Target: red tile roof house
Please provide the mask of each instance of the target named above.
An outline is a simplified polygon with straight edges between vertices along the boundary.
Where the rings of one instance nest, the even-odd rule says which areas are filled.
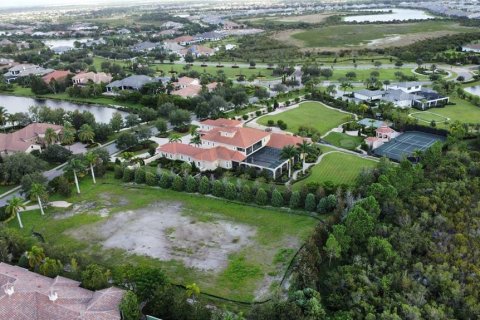
[[[56,70],[42,77],[42,79],[45,83],[49,84],[52,80],[54,80],[58,82],[66,79],[71,73],[68,71]]]
[[[172,84],[175,86],[176,90],[171,92],[172,95],[180,96],[185,98],[194,97],[200,94],[201,90],[202,90],[202,86],[199,79],[186,77],[182,77]],[[208,91],[211,92],[219,85],[215,82],[206,85]]]
[[[376,129],[376,136],[374,137],[369,137],[365,139],[365,142],[372,150],[377,148],[384,144],[384,143],[389,141],[401,135],[402,134],[398,132],[391,128],[386,125],[382,125],[382,126]]]
[[[5,134],[0,132],[0,155],[4,155],[19,152],[24,152],[29,153],[35,150],[41,150],[41,146],[43,145],[43,140],[46,129],[50,128],[54,129],[57,135],[62,134],[63,126],[45,123],[33,123],[15,132]]]
[[[158,148],[158,152],[167,159],[194,162],[197,167],[202,171],[213,170],[219,167],[226,169],[234,169],[239,166],[244,167],[253,167],[261,170],[264,169],[269,170],[274,178],[283,173],[283,170],[288,170],[288,159],[281,159],[280,154],[282,148],[288,145],[295,146],[303,141],[303,138],[284,134],[273,133],[251,128],[243,128],[238,120],[218,119],[216,120],[206,120],[200,123],[201,145],[197,147],[178,143],[168,143]]]
[[[124,291],[114,287],[93,292],[79,287],[79,282],[59,276],[53,279],[31,272],[21,267],[0,263],[0,319],[11,320],[121,320],[119,307]]]
[[[80,73],[73,77],[72,81],[74,85],[85,85],[89,83],[90,81],[96,84],[100,84],[103,83],[107,84],[111,82],[113,78],[111,75],[103,72],[97,73],[93,72],[90,72],[86,73]]]

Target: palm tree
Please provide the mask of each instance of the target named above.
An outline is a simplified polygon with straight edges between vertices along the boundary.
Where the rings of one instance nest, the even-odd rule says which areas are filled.
[[[290,178],[291,174],[291,168],[293,164],[293,160],[296,155],[297,155],[297,151],[293,145],[287,145],[281,150],[281,154],[280,155],[282,159],[288,159],[288,175]]]
[[[5,130],[5,123],[7,119],[8,115],[8,113],[5,107],[1,106],[0,107],[0,124],[2,124],[4,128],[4,132]]]
[[[336,86],[336,85],[331,84],[333,85],[329,85],[326,89],[327,90],[325,90],[328,95],[332,96],[336,94],[337,93]]]
[[[121,158],[128,162],[136,155],[132,152],[124,152],[121,154]]]
[[[416,161],[416,163],[418,163],[420,159],[423,154],[423,152],[419,149],[417,149],[413,151],[413,156],[415,157]]]
[[[194,134],[196,135],[193,135],[190,141],[190,144],[194,144],[196,146],[200,146],[202,143],[201,138],[199,134]]]
[[[29,266],[33,269],[37,269],[35,268],[40,265],[45,258],[45,254],[43,248],[41,247],[36,246],[32,246],[31,250],[26,252],[26,258],[27,256]]]
[[[69,123],[71,122],[66,121],[64,124],[64,126],[62,134],[62,138],[61,142],[64,144],[68,145],[72,144],[75,140],[75,136],[76,132],[75,128]]]
[[[199,286],[195,283],[193,283],[186,286],[186,292],[187,296],[192,298],[194,301],[196,298],[200,293],[200,289]]]
[[[343,81],[340,85],[340,89],[341,87],[342,91],[346,92],[346,90],[350,88],[351,89],[353,89],[353,85],[349,82],[348,81]]]
[[[169,142],[172,143],[180,143],[182,140],[180,135],[176,134],[172,134],[169,139]]]
[[[302,171],[304,175],[305,173],[305,163],[307,155],[310,153],[311,149],[311,144],[305,140],[303,140],[302,143],[298,143],[297,146],[297,150],[300,154],[302,158],[303,161],[302,166]]]
[[[80,194],[79,182],[78,181],[77,173],[83,170],[84,170],[84,165],[80,159],[76,158],[71,158],[68,163],[66,167],[65,166],[65,171],[72,171],[74,175],[75,184],[76,184],[77,193]]]
[[[6,212],[12,215],[16,215],[17,217],[20,228],[23,228],[23,226],[20,215],[20,210],[26,208],[24,204],[23,205],[24,200],[22,198],[14,196],[14,197],[7,201],[7,203]]]
[[[95,183],[96,185],[95,173],[94,175],[94,170],[93,166],[98,163],[99,159],[98,155],[92,152],[87,152],[85,156],[85,159],[90,168],[91,173],[94,185]]]
[[[54,129],[52,128],[48,128],[45,130],[44,137],[44,141],[47,146],[52,144],[57,140],[58,136]]]
[[[46,190],[44,186],[44,185],[37,183],[33,183],[30,190],[30,197],[33,199],[31,200],[36,199],[40,208],[42,216],[43,214],[44,216],[44,211],[41,198],[42,199],[46,194]]]
[[[78,137],[80,141],[84,142],[91,141],[93,144],[93,138],[94,140],[95,134],[93,129],[90,125],[86,124],[83,124],[80,128],[78,132]]]

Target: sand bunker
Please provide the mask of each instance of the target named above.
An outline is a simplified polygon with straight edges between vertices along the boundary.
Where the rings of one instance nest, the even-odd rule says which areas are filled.
[[[208,222],[200,221],[194,217],[182,214],[183,209],[181,203],[170,203],[160,202],[138,210],[121,212],[111,215],[108,219],[93,225],[85,226],[68,233],[81,240],[88,240],[97,239],[106,249],[119,248],[138,255],[145,255],[162,260],[181,260],[186,266],[206,270],[214,270],[218,272],[227,266],[229,254],[236,252],[247,246],[252,245],[256,230],[250,226],[217,219]]]

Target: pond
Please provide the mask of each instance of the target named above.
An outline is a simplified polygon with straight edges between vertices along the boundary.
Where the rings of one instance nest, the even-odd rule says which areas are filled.
[[[480,96],[480,85],[475,86],[469,87],[464,88],[465,91],[471,94],[475,95]]]
[[[89,111],[94,115],[97,122],[102,123],[108,123],[112,117],[113,113],[117,112],[116,109],[98,105],[78,104],[66,101],[43,99],[38,99],[4,95],[0,95],[0,106],[4,106],[8,113],[29,112],[29,108],[32,106],[47,106],[53,109],[62,108],[67,111],[72,111],[79,110],[80,112],[85,111]],[[120,112],[124,118],[128,113],[124,112]]]
[[[343,21],[350,22],[385,22],[397,20],[399,21],[416,20],[424,20],[433,19],[434,17],[426,12],[421,10],[409,9],[396,9],[393,8],[389,9],[368,9],[368,11],[381,11],[386,13],[384,14],[372,14],[349,16],[345,17]],[[366,11],[364,10],[358,10],[361,11]]]
[[[42,41],[45,45],[51,48],[55,47],[64,46],[74,47],[74,42],[79,41],[77,42],[84,43],[94,40],[91,38],[85,38],[79,39],[75,38],[73,39],[60,39],[42,40]]]

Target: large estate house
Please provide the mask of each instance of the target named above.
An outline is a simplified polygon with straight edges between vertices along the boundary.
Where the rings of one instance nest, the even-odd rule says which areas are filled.
[[[18,152],[24,152],[29,153],[35,150],[40,150],[44,144],[45,133],[48,128],[52,128],[58,136],[63,131],[63,126],[45,123],[33,123],[17,131],[10,133],[0,133],[0,155],[5,155]]]
[[[16,80],[18,78],[29,76],[31,75],[42,76],[46,75],[55,71],[52,69],[46,69],[37,65],[29,64],[19,64],[10,68],[7,73],[4,74],[4,76],[7,81],[8,82]]]
[[[148,83],[152,83],[156,81],[156,79],[145,75],[132,75],[132,76],[125,78],[121,80],[114,81],[110,83],[106,86],[107,92],[121,91],[126,90],[130,90],[139,91],[144,85]]]
[[[0,263],[0,298],[0,319],[19,320],[35,319],[62,320],[80,319],[91,320],[121,320],[119,308],[124,292],[123,290],[113,287],[94,292],[80,287],[80,282],[59,276],[52,279],[16,266]]]
[[[366,89],[354,92],[354,98],[359,102],[366,102],[370,104],[380,102],[388,102],[392,103],[399,108],[407,108],[414,107],[423,110],[433,107],[442,106],[449,102],[449,98],[442,96],[435,91],[430,89],[422,88],[422,84],[418,82],[404,82],[402,83],[388,85],[385,90],[368,90]]]
[[[201,143],[195,146],[178,143],[168,143],[157,148],[160,156],[172,160],[178,160],[193,163],[202,171],[215,170],[216,168],[233,169],[240,167],[251,167],[261,170],[269,170],[274,178],[279,176],[289,167],[289,160],[281,158],[281,150],[286,146],[290,145],[295,146],[303,141],[303,138],[286,134],[274,133],[256,129],[243,127],[241,121],[224,119],[216,120],[206,120],[200,123],[199,131]]]
[[[105,83],[110,83],[112,79],[112,75],[102,72],[97,73],[93,72],[82,72],[72,77],[72,81],[74,85],[80,85],[78,86],[89,84],[87,83],[92,82],[96,84]]]

